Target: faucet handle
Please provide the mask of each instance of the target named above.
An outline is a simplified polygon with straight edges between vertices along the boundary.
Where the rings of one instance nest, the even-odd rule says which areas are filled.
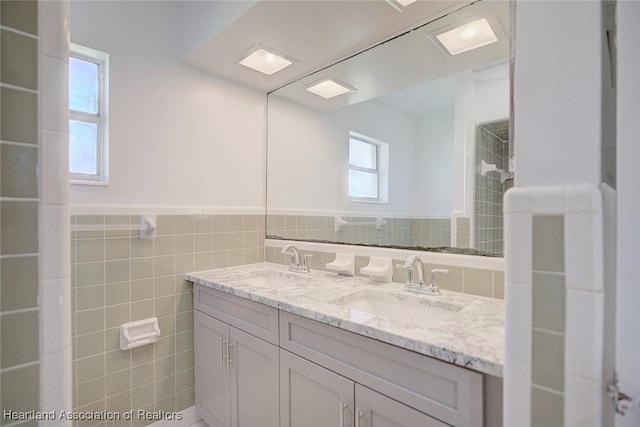
[[[451,271],[447,269],[437,268],[431,270],[431,274],[432,282],[436,283],[435,282],[436,278],[437,278],[437,274],[440,273],[448,274]]]
[[[315,256],[312,254],[308,254],[308,253],[303,255],[303,266],[307,266],[307,268],[309,264],[309,260]]]
[[[450,271],[447,269],[435,268],[437,269],[432,269],[431,274],[431,279],[430,284],[428,288],[430,293],[434,295],[439,295],[440,293],[439,288],[436,286],[437,276],[438,273],[442,273],[446,274]]]

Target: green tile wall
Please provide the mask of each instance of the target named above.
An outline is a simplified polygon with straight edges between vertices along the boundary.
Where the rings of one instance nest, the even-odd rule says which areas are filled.
[[[267,215],[267,234],[289,239],[314,240],[322,240],[345,243],[359,243],[385,245],[436,247],[451,245],[451,227],[449,219],[437,218],[382,218],[388,222],[378,229],[375,224],[358,224],[358,222],[365,222],[369,223],[377,219],[368,217],[344,217],[342,218],[354,223],[342,226],[339,231],[335,229],[335,217],[330,216]]]
[[[39,409],[39,380],[40,374],[39,351],[39,310],[37,298],[39,285],[38,267],[39,263],[38,227],[39,211],[37,170],[39,151],[37,111],[38,99],[38,40],[37,29],[38,3],[34,1],[0,1],[0,415],[0,426],[16,422],[4,416],[6,411],[30,411]],[[35,425],[34,420],[13,424],[24,426]]]
[[[99,410],[122,411],[142,409],[153,411],[179,411],[194,405],[193,326],[193,297],[191,285],[183,279],[183,273],[264,261],[264,216],[250,215],[180,215],[172,216],[162,215],[157,217],[157,236],[154,241],[138,239],[136,231],[72,231],[72,282],[74,406],[76,410]],[[122,323],[157,316],[162,333],[158,343],[124,352],[119,349],[119,327]],[[139,224],[138,216],[72,216],[72,224]],[[144,425],[151,422],[133,422],[131,425]],[[117,425],[130,425],[122,421]]]
[[[503,205],[504,193],[510,187],[511,182],[501,182],[500,175],[494,171],[483,176],[477,171],[475,175],[474,228],[476,249],[502,256],[503,252]],[[481,161],[496,165],[499,169],[508,170],[509,157],[508,120],[494,123],[479,125],[476,129],[476,138],[475,153],[477,169],[479,171]]]
[[[565,375],[564,358],[565,336],[565,308],[566,292],[564,268],[564,217],[560,215],[533,215],[533,240],[532,263],[533,268],[532,287],[532,354],[531,377],[532,381],[531,398],[531,426],[561,427],[564,423],[564,409]]]

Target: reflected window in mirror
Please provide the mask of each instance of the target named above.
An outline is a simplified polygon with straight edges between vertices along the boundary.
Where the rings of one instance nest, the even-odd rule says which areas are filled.
[[[388,144],[354,132],[350,132],[349,137],[349,155],[348,196],[349,200],[357,202],[368,202],[387,203],[388,176]]]

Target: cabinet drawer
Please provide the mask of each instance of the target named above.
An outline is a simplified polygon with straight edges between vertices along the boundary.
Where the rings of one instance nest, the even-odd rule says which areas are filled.
[[[278,345],[278,310],[272,307],[227,294],[223,292],[198,285],[194,285],[194,301],[195,309],[218,319],[228,324],[236,327],[273,344]]]
[[[307,359],[326,367],[359,383],[453,426],[480,427],[483,419],[482,378],[480,374],[406,350],[283,311],[280,316],[280,346]]]

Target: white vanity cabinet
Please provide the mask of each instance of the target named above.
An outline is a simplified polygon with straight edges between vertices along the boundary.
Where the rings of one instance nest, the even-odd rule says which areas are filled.
[[[351,427],[446,427],[447,425],[424,414],[320,366],[281,349],[280,353],[281,397],[281,427],[325,427],[330,426]]]
[[[200,417],[211,427],[227,427],[231,425],[230,418],[231,414],[230,397],[230,370],[226,367],[225,350],[229,337],[229,325],[202,313],[196,311],[194,315],[194,344],[196,404]]]
[[[355,383],[356,412],[355,413],[356,420],[355,427],[447,427],[447,425],[433,418],[374,391]]]
[[[211,427],[237,427],[250,426],[279,427],[279,358],[277,346],[254,336],[216,318],[221,316],[232,323],[241,323],[246,327],[252,324],[256,327],[255,320],[268,319],[270,313],[277,319],[277,310],[270,311],[268,307],[253,303],[247,304],[242,300],[235,301],[231,304],[225,304],[219,309],[207,304],[212,293],[206,292],[196,296],[194,356],[196,369],[196,406],[201,417]],[[246,317],[242,322],[235,322],[234,317],[253,312],[253,316]],[[202,311],[210,311],[214,317]],[[215,295],[218,303],[220,295]]]
[[[196,405],[199,414],[210,427],[438,427],[442,426],[483,427],[482,375],[478,373],[310,319],[196,284],[194,288],[195,314],[195,337]]]
[[[281,427],[325,427],[329,426],[342,427],[353,427],[354,401],[354,382],[286,351],[280,350],[280,389]]]

